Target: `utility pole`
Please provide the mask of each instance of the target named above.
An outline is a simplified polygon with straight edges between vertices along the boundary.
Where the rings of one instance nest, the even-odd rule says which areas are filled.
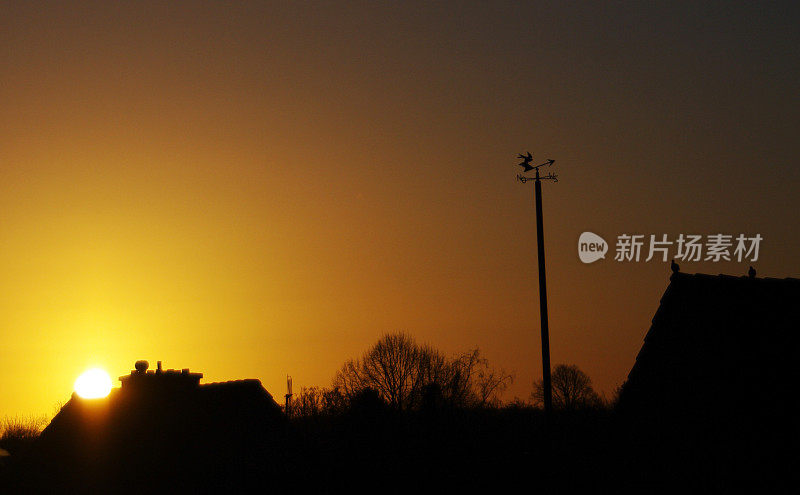
[[[537,166],[530,165],[533,156],[528,151],[527,155],[517,155],[524,161],[518,165],[525,167],[523,172],[535,171],[534,186],[536,217],[538,270],[541,328],[543,379],[543,398],[546,420],[549,425],[552,415],[552,391],[549,344],[549,331],[547,305],[545,259],[543,223],[542,204],[541,180],[549,180],[558,181],[557,176],[551,173],[545,176],[540,176],[539,168],[543,166],[552,166],[554,160],[550,159]],[[517,174],[517,180],[524,184],[532,178]]]

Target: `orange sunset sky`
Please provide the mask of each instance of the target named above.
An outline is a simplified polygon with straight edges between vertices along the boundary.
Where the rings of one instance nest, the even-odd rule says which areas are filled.
[[[615,262],[613,242],[619,234],[761,234],[758,276],[800,277],[800,219],[798,9],[792,2],[157,2],[18,2],[0,9],[0,415],[51,414],[55,403],[68,400],[75,378],[88,367],[101,366],[115,378],[129,372],[137,358],[205,373],[205,382],[256,377],[279,399],[289,373],[296,386],[328,385],[337,369],[388,331],[403,331],[450,354],[478,346],[494,365],[516,373],[516,381],[504,398],[526,397],[541,374],[535,224],[531,184],[517,184],[517,153],[532,150],[537,163],[553,157],[560,182],[543,184],[552,362],[578,364],[607,395],[626,378],[670,274],[669,262]],[[592,230],[613,244],[607,258],[586,266],[577,259],[577,238]],[[750,262],[681,262],[682,271],[744,275]]]

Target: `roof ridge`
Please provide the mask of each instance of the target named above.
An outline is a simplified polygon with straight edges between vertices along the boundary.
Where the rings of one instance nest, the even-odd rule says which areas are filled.
[[[670,276],[670,280],[679,279],[697,278],[706,279],[742,280],[743,279],[749,280],[786,281],[794,283],[800,282],[800,278],[790,277],[751,277],[746,274],[740,275],[736,275],[721,273],[717,274],[703,273],[698,272],[694,273],[682,272],[675,272]]]
[[[255,378],[247,378],[245,379],[228,380],[224,381],[210,382],[201,384],[201,386],[214,385],[249,382],[260,382],[260,380]]]

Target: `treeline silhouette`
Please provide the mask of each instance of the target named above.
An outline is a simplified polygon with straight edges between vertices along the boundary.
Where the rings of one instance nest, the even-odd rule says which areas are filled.
[[[411,411],[434,407],[456,407],[460,408],[498,406],[501,395],[513,380],[513,376],[502,370],[493,369],[477,348],[449,358],[439,351],[427,345],[420,345],[409,335],[401,333],[383,335],[361,358],[348,360],[336,374],[331,389],[315,387],[304,388],[292,402],[288,414],[296,416],[319,414],[335,414],[368,402],[396,411]]]
[[[13,455],[0,458],[0,493],[137,493],[154,490],[176,493],[230,493],[253,492],[297,493],[433,493],[527,491],[546,493],[719,492],[750,485],[766,488],[784,475],[774,445],[758,441],[743,422],[736,430],[720,430],[712,423],[671,422],[669,417],[647,422],[630,416],[594,391],[590,378],[575,365],[556,365],[553,371],[554,415],[548,423],[541,408],[541,382],[533,384],[530,402],[517,398],[505,404],[499,399],[513,378],[511,373],[492,367],[476,348],[451,357],[404,334],[386,334],[361,356],[345,362],[329,387],[303,387],[282,416],[252,416],[244,403],[216,409],[197,403],[190,407],[172,397],[125,399],[111,397],[109,407],[73,398],[62,410],[67,426],[37,437],[35,424],[9,444],[4,433],[0,446]],[[764,453],[760,460],[730,455],[740,441]]]

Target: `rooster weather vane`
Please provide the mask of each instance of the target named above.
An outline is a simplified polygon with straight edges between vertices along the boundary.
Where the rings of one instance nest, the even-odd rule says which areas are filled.
[[[549,159],[543,163],[535,166],[531,165],[533,158],[532,153],[528,152],[525,154],[519,154],[518,158],[524,160],[518,165],[523,167],[523,173],[529,172],[532,170],[536,170],[536,177],[534,178],[528,177],[518,173],[517,178],[518,181],[524,183],[530,180],[538,179],[545,180],[552,180],[555,182],[559,182],[556,174],[551,173],[545,176],[540,176],[538,169],[543,166],[552,166],[555,160]]]

